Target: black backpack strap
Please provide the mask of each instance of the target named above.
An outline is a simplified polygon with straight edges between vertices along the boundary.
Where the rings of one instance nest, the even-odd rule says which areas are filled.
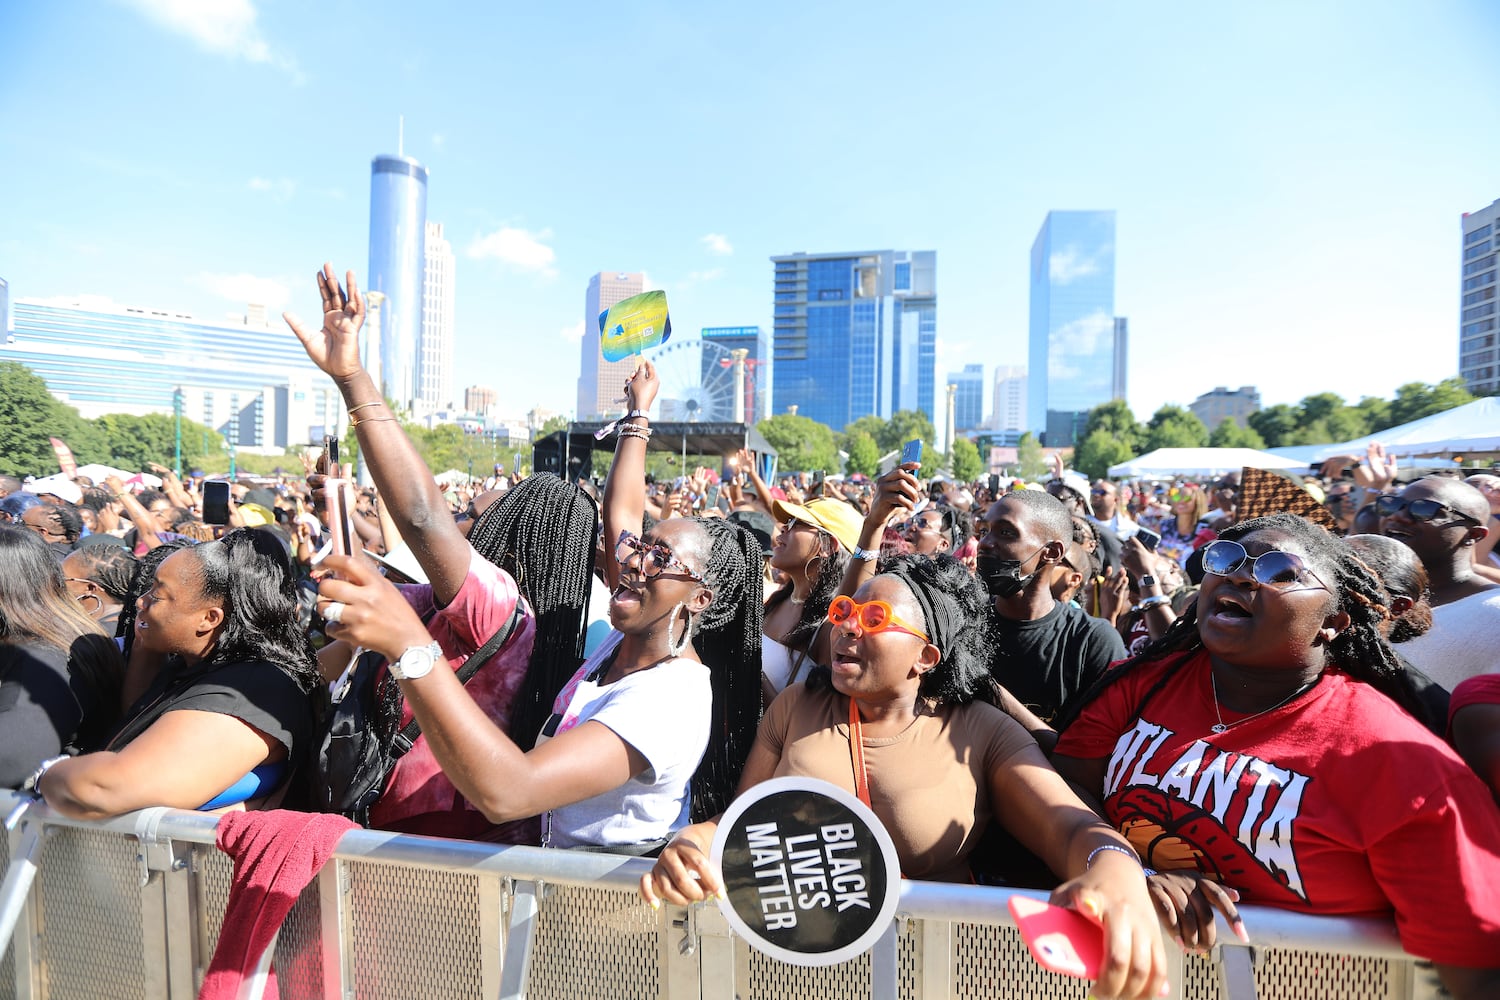
[[[509,640],[522,616],[521,598],[518,593],[512,612],[497,632],[467,659],[455,674],[461,684],[466,684],[482,666],[496,655]],[[409,751],[421,733],[420,723],[414,718],[393,737],[389,760],[394,763]]]

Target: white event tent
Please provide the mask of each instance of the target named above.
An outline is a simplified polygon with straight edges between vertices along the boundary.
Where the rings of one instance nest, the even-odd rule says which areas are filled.
[[[1108,471],[1111,478],[1139,478],[1156,479],[1182,476],[1205,477],[1218,476],[1247,467],[1266,469],[1303,469],[1306,463],[1271,453],[1248,448],[1201,448],[1162,448],[1110,467]]]
[[[1399,458],[1443,457],[1500,452],[1500,398],[1484,397],[1454,408],[1343,443],[1286,447],[1273,449],[1274,454],[1296,460],[1299,465],[1312,465],[1340,455],[1353,454],[1363,455],[1368,445],[1377,442],[1383,446],[1387,454]]]

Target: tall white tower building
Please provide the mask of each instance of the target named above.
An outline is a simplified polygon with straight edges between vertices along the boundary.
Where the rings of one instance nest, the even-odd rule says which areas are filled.
[[[424,410],[431,412],[448,407],[454,402],[453,385],[453,344],[455,301],[455,256],[450,242],[444,238],[442,224],[428,221],[425,232],[425,257],[421,333],[419,344],[417,399]]]

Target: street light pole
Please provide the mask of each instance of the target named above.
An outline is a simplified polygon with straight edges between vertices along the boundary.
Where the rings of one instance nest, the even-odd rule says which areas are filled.
[[[180,478],[183,472],[182,461],[182,424],[183,390],[179,387],[174,390],[173,398],[175,427],[174,472]]]

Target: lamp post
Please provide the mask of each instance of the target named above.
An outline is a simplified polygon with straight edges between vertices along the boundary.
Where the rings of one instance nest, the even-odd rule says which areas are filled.
[[[175,430],[174,465],[174,474],[180,478],[183,472],[182,459],[182,424],[183,390],[179,387],[174,390],[173,399]]]

